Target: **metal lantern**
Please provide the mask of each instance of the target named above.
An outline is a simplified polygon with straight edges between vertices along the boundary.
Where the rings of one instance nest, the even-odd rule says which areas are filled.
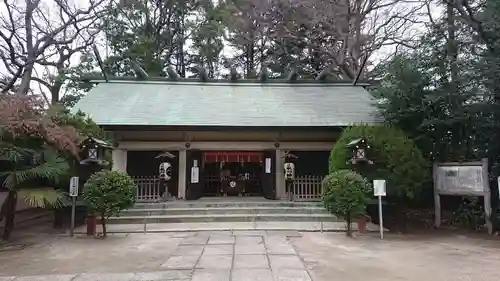
[[[367,154],[368,149],[370,149],[370,146],[369,146],[364,138],[360,138],[353,140],[346,145],[350,148],[351,148],[352,152],[352,157],[346,162],[352,164],[364,163],[373,164],[373,162],[372,161],[368,159]]]

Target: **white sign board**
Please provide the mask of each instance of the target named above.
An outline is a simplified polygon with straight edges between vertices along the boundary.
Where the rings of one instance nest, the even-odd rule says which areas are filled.
[[[477,165],[465,166],[460,166],[438,166],[436,170],[436,187],[438,191],[453,192],[485,192],[485,185],[483,181],[483,167]]]
[[[384,180],[373,180],[374,192],[374,196],[386,196],[386,181]]]
[[[69,194],[71,197],[75,197],[78,196],[78,192],[79,178],[77,177],[71,177],[70,182],[69,190]]]
[[[271,158],[266,158],[265,161],[265,173],[270,174],[271,172]]]
[[[199,183],[199,167],[192,167],[191,170],[191,183]]]

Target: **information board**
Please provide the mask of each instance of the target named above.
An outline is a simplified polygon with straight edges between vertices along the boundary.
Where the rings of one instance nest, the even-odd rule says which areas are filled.
[[[485,185],[483,181],[483,166],[472,165],[470,166],[438,166],[436,169],[436,187],[439,191],[450,192],[458,192],[462,193],[463,192],[467,193],[484,192],[485,190]]]

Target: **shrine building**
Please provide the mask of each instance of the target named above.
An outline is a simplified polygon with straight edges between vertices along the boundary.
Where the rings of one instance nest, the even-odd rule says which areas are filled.
[[[114,146],[112,154],[112,166],[114,170],[126,172],[135,179],[139,187],[138,199],[142,201],[157,201],[169,196],[181,199],[196,199],[209,196],[261,196],[271,199],[285,198],[284,157],[285,152],[296,155],[294,188],[298,197],[315,199],[319,196],[321,179],[327,174],[329,152],[344,127],[356,124],[378,124],[374,99],[366,89],[366,84],[318,81],[256,80],[218,81],[152,79],[142,80],[122,77],[90,81],[96,84],[73,108],[74,112],[81,110],[90,116],[92,120],[112,135]],[[168,170],[168,178],[161,174],[160,167]]]

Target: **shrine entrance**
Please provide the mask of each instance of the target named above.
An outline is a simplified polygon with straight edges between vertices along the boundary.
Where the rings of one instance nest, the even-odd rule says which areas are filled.
[[[264,171],[264,152],[242,151],[211,151],[207,152],[203,152],[202,162],[203,184],[203,196],[263,196],[263,179]]]

